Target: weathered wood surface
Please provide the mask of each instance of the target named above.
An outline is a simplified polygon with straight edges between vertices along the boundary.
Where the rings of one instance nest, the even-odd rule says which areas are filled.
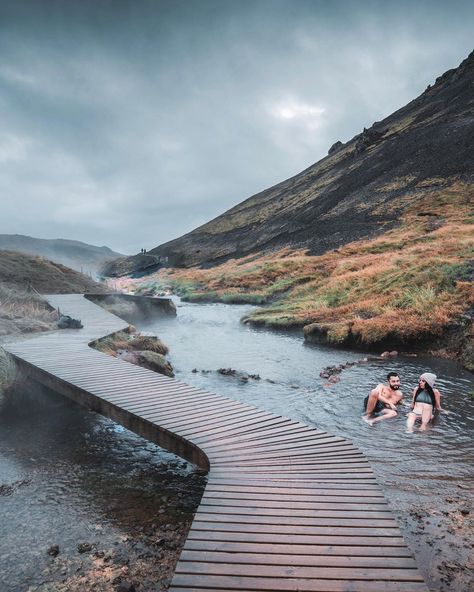
[[[425,591],[426,587],[409,550],[375,480],[373,472],[363,454],[350,442],[299,422],[195,388],[93,350],[87,345],[93,340],[126,328],[126,323],[79,295],[57,295],[47,297],[53,306],[82,321],[85,328],[64,330],[8,344],[6,348],[38,380],[78,402],[109,417],[141,435],[209,471],[208,483],[177,566],[170,590],[174,592],[275,591],[355,591],[392,592]]]

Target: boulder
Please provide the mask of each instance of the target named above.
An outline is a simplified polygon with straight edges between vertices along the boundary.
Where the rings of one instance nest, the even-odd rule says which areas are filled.
[[[385,131],[378,131],[372,128],[364,128],[362,133],[359,136],[356,142],[355,147],[355,153],[359,154],[365,151],[367,148],[376,143],[383,137]]]
[[[51,557],[56,557],[59,553],[60,552],[59,545],[55,544],[55,545],[50,546],[47,551],[48,555],[53,556]]]
[[[146,351],[141,351],[133,352],[133,355],[137,361],[132,363],[136,363],[141,366],[156,372],[170,377],[174,377],[174,372],[171,365],[162,354],[156,352],[144,350]]]
[[[128,342],[128,346],[132,349],[138,351],[150,351],[158,353],[164,355],[168,353],[168,347],[162,343],[158,337],[149,335],[145,335],[141,334],[133,338]]]
[[[343,147],[343,143],[341,141],[337,141],[329,148],[328,153],[328,155],[330,155],[338,151]]]
[[[71,317],[67,315],[61,315],[57,323],[58,328],[62,329],[71,328],[83,328],[83,326],[80,320],[78,319],[74,319]]]

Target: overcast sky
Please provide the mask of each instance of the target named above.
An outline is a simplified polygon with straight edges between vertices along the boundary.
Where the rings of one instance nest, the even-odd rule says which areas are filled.
[[[322,157],[335,140],[345,141],[417,96],[444,71],[458,65],[473,48],[474,2],[453,2],[253,0],[126,1],[122,0],[0,0],[0,233],[18,233],[43,238],[71,238],[132,254],[144,246],[149,249],[195,228],[253,194],[299,172]]]

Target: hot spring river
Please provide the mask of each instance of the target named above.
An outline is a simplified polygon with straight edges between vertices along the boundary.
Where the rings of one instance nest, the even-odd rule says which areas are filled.
[[[473,588],[472,519],[474,448],[472,433],[474,422],[473,376],[452,362],[418,357],[404,357],[359,364],[343,371],[338,384],[327,386],[318,374],[324,366],[359,360],[366,354],[305,345],[300,333],[276,333],[241,325],[238,321],[251,307],[216,304],[190,304],[177,302],[179,316],[136,325],[141,330],[156,334],[171,348],[169,357],[179,380],[303,422],[351,440],[366,454],[431,590],[469,590]],[[53,400],[0,418],[0,590],[12,592],[28,590],[72,590],[78,577],[86,570],[91,578],[94,565],[84,565],[84,555],[77,552],[78,543],[89,542],[103,564],[102,552],[112,554],[111,563],[135,570],[135,562],[158,564],[157,573],[143,572],[141,591],[155,590],[151,582],[166,569],[156,557],[166,564],[166,549],[176,547],[181,521],[189,518],[202,490],[203,480],[189,465],[104,419],[70,404],[63,405]],[[408,398],[421,372],[430,371],[440,376],[436,384],[442,395],[442,406],[451,413],[441,416],[427,433],[405,434],[405,409],[400,417],[370,427],[360,419],[362,398],[392,369],[401,374],[402,390]],[[261,380],[224,376],[216,372],[220,368],[231,368],[243,373],[259,375]],[[60,544],[62,561],[47,555],[46,551],[51,544]],[[153,531],[164,527],[166,540],[157,546]],[[96,590],[114,590],[106,586],[99,583]]]

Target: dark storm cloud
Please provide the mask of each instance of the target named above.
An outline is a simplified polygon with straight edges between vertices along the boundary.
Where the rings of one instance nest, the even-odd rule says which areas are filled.
[[[409,3],[288,1],[224,2],[169,2],[149,1],[56,2],[40,0],[34,2],[0,3],[0,150],[0,233],[20,233],[43,237],[74,238],[128,252],[151,247],[189,231],[252,194],[290,176],[324,156],[335,139],[346,140],[416,96],[443,71],[456,65],[470,52],[473,10],[468,3],[419,2],[414,8]]]

